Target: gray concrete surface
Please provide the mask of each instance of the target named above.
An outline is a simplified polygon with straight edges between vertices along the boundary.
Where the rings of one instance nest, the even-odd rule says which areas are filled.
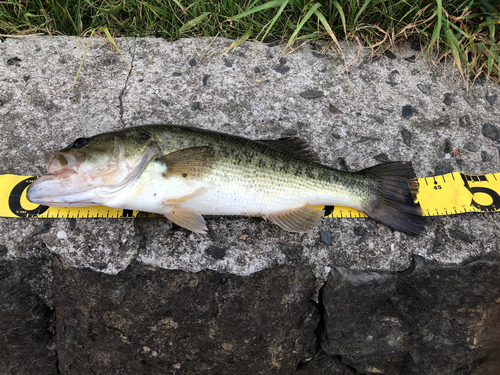
[[[424,59],[421,53],[406,46],[392,48],[397,57],[370,58],[369,51],[344,43],[344,59],[328,51],[321,52],[308,42],[278,60],[285,45],[269,46],[246,43],[222,55],[232,41],[224,39],[180,40],[172,43],[157,39],[116,39],[122,55],[112,49],[107,41],[96,38],[92,40],[77,82],[73,85],[87,40],[69,37],[30,37],[0,42],[0,172],[27,175],[44,173],[45,153],[59,149],[77,138],[140,124],[169,123],[202,127],[256,139],[271,139],[294,133],[309,141],[323,164],[341,168],[341,157],[350,170],[355,171],[379,163],[373,158],[383,152],[391,160],[412,160],[418,177],[431,176],[445,169],[474,174],[500,172],[498,140],[483,136],[483,124],[500,125],[499,86],[487,80],[480,80],[472,87],[466,85],[457,70]],[[206,269],[242,275],[286,264],[299,264],[311,266],[319,280],[324,280],[333,265],[364,270],[403,270],[410,265],[412,253],[444,263],[455,263],[487,253],[499,251],[497,214],[467,214],[431,219],[423,235],[413,237],[399,233],[365,219],[329,219],[309,234],[291,234],[258,218],[218,217],[207,220],[211,235],[193,234],[184,230],[169,232],[167,224],[157,223],[149,227],[142,239],[135,235],[133,219],[66,219],[50,220],[1,218],[0,244],[7,248],[6,259],[28,258],[36,255],[40,248],[31,244],[37,241],[72,267],[89,268],[112,275],[124,269],[133,260],[167,269],[194,271]],[[321,240],[320,231],[331,231],[332,243],[328,245]],[[408,118],[402,117],[402,107],[412,105],[416,111]],[[223,258],[213,256],[213,246],[225,250]],[[304,98],[306,90],[318,90],[315,98]],[[411,135],[411,143],[401,135],[405,128]],[[470,237],[456,236],[457,231]]]

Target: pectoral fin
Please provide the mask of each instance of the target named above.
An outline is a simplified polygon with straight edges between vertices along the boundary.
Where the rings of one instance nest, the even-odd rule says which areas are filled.
[[[195,198],[201,195],[206,192],[207,189],[203,187],[200,187],[192,193],[181,197],[164,200],[162,203],[165,206],[176,206]]]
[[[191,209],[179,206],[173,208],[171,212],[164,214],[168,219],[180,226],[192,231],[196,233],[204,233],[207,229],[205,221],[201,214]]]
[[[217,159],[216,152],[212,147],[206,146],[182,149],[156,159],[156,160],[166,164],[167,170],[163,175],[165,177],[174,175],[181,176],[185,178],[198,178],[210,172]]]
[[[267,215],[263,215],[265,218],[273,222],[273,223],[290,232],[309,232],[314,227],[320,224],[324,214],[324,210],[314,208],[310,206],[303,206],[298,208],[278,213]]]

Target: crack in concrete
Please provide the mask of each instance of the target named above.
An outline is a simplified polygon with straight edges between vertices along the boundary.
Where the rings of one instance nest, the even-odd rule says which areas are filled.
[[[133,47],[132,45],[130,68],[127,75],[123,89],[122,89],[118,98],[119,102],[120,113],[119,114],[119,120],[122,125],[123,129],[124,128],[126,127],[125,123],[123,119],[124,110],[123,105],[123,97],[127,88],[128,82],[134,67],[135,51],[137,39],[135,38],[134,37]]]

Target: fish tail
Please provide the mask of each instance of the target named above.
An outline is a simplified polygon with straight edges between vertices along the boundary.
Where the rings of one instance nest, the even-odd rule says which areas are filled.
[[[419,204],[415,202],[419,189],[419,185],[416,179],[415,173],[410,162],[393,162],[379,165],[365,169],[358,173],[370,179],[373,189],[372,197],[367,205],[363,210],[370,217],[386,225],[392,229],[415,235],[421,233],[424,229],[426,220],[422,215],[422,210]]]

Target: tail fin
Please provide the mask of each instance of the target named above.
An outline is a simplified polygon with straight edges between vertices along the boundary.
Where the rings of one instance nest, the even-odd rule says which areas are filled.
[[[422,215],[422,211],[420,205],[414,202],[419,189],[419,187],[411,162],[406,163],[400,162],[393,162],[379,165],[362,170],[358,173],[370,178],[374,184],[375,194],[368,207],[363,210],[367,215],[393,229],[415,235],[421,233],[424,229],[426,220]]]

